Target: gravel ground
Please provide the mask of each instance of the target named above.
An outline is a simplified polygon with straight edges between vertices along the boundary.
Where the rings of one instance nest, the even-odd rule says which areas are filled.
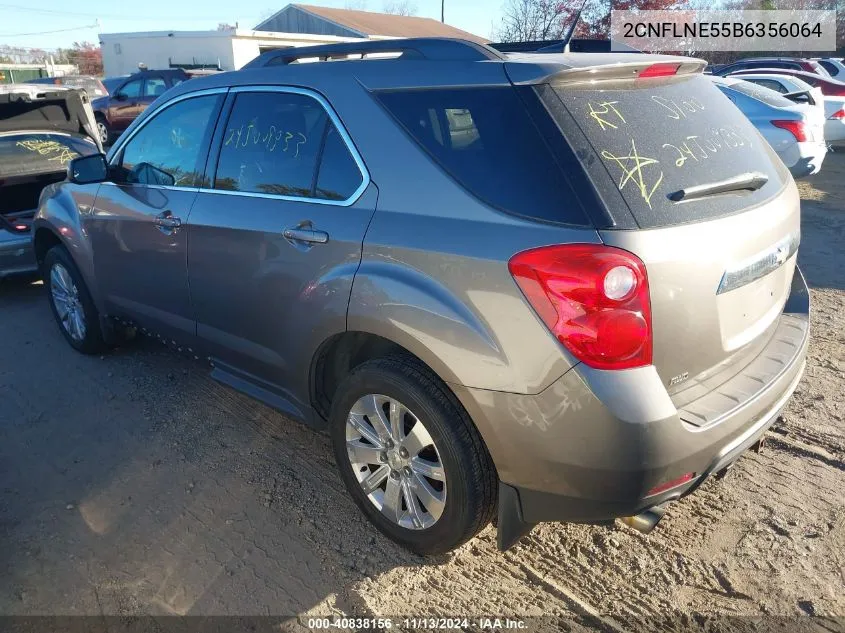
[[[707,482],[698,493],[673,506],[656,531],[646,537],[629,529],[552,524],[540,526],[514,550],[498,553],[492,526],[452,555],[426,560],[405,552],[373,530],[347,497],[335,469],[328,439],[209,379],[206,367],[146,339],[102,357],[82,357],[68,347],[53,324],[41,282],[8,281],[0,286],[0,588],[0,614],[174,615],[240,615],[345,614],[384,616],[547,616],[529,623],[550,630],[669,630],[666,618],[724,616],[845,616],[845,273],[845,212],[842,208],[845,156],[833,153],[825,165],[824,180],[801,184],[805,198],[800,261],[813,292],[813,336],[805,377],[761,454],[747,453],[724,480]],[[840,630],[845,621],[828,620],[827,630]],[[736,629],[758,620],[730,620]],[[282,628],[301,628],[294,620]]]

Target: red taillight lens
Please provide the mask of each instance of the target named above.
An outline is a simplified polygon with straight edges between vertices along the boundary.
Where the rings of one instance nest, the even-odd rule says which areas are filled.
[[[509,270],[529,302],[546,325],[561,343],[579,360],[592,367],[602,369],[621,369],[649,365],[652,361],[652,334],[648,284],[645,267],[641,260],[628,251],[603,245],[573,244],[538,248],[517,254],[509,262]]]
[[[654,77],[658,77],[671,76],[676,74],[681,64],[677,63],[669,63],[663,62],[653,64],[642,70],[637,76],[638,79]]]
[[[803,142],[807,140],[807,134],[805,125],[803,121],[780,120],[772,120],[771,123],[777,127],[788,131],[792,134],[798,142]]]
[[[845,109],[839,109],[839,110],[833,113],[829,118],[829,119],[833,119],[840,120],[844,118],[845,118]]]

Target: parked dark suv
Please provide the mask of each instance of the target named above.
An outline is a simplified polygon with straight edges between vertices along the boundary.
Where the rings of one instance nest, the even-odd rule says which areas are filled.
[[[88,354],[121,340],[124,320],[211,360],[215,378],[331,434],[337,466],[351,496],[381,531],[419,553],[443,552],[473,536],[498,512],[499,546],[508,547],[540,521],[607,522],[619,517],[644,532],[653,527],[667,506],[728,467],[774,423],[802,375],[809,336],[809,293],[795,262],[800,234],[799,196],[791,175],[753,126],[702,72],[703,60],[642,54],[501,54],[491,48],[459,40],[413,39],[353,43],[266,53],[243,70],[186,82],[161,99],[128,129],[107,154],[74,160],[68,184],[50,185],[36,218],[34,244],[55,318],[69,346]],[[370,53],[401,54],[393,59],[360,59]],[[338,61],[299,64],[301,57]]]
[[[100,139],[103,145],[109,145],[157,98],[167,90],[190,78],[183,69],[170,69],[168,70],[148,70],[139,72],[129,76],[110,93],[93,101],[92,105],[94,109]]]

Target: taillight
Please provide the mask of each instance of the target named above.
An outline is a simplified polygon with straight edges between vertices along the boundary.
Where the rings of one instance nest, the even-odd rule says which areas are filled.
[[[641,260],[628,251],[603,245],[587,244],[574,244],[542,247],[518,253],[509,260],[509,270],[525,296],[540,318],[561,343],[579,360],[592,367],[602,369],[622,369],[649,365],[652,361],[652,332],[648,284],[645,267]]]
[[[680,67],[681,63],[671,63],[661,62],[659,63],[651,64],[638,73],[637,77],[638,79],[654,77],[662,77],[675,75]]]
[[[844,118],[845,118],[845,109],[839,109],[839,110],[833,113],[829,118],[830,119],[840,120]]]
[[[796,141],[801,142],[806,141],[808,137],[806,127],[803,121],[785,120],[772,120],[771,123],[777,127],[788,131],[795,137]]]

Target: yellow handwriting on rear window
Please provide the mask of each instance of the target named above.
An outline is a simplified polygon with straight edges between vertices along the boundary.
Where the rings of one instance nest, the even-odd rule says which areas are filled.
[[[72,160],[80,155],[68,147],[56,141],[50,140],[26,140],[17,142],[16,146],[20,147],[43,156],[49,156],[48,160],[57,162],[63,166]]]
[[[632,137],[630,152],[626,155],[617,156],[606,150],[600,152],[605,159],[614,163],[621,169],[621,175],[618,187],[621,192],[631,182],[651,209],[651,199],[654,193],[663,180],[664,175],[659,166],[659,160],[640,155]],[[648,170],[644,168],[655,166]]]
[[[620,122],[626,123],[624,117],[616,107],[617,101],[607,101],[596,104],[588,103],[589,114],[595,122],[599,125],[602,130],[609,128],[613,129],[617,129]]]

